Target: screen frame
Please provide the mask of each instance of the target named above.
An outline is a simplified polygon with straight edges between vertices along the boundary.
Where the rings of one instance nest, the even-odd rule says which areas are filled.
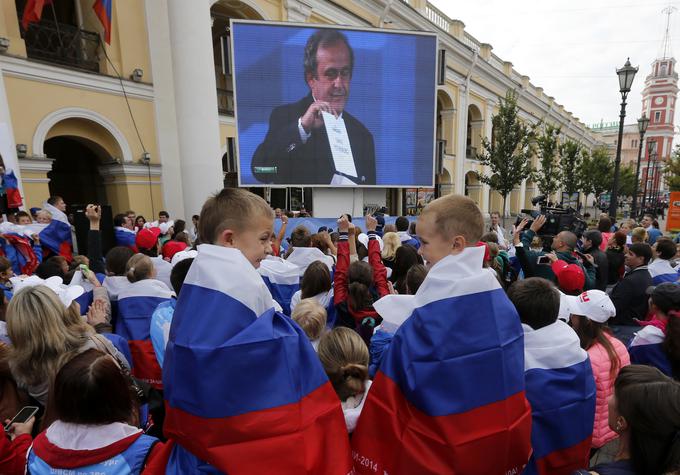
[[[308,23],[236,19],[230,18],[230,44],[231,52],[230,56],[233,76],[234,111],[235,133],[235,147],[237,152],[236,163],[238,182],[238,186],[244,188],[263,188],[274,187],[278,188],[297,187],[345,189],[364,188],[436,188],[437,132],[437,104],[439,56],[439,37],[436,32],[373,28],[341,25],[315,24]],[[234,24],[262,25],[297,28],[342,30],[414,36],[426,36],[434,38],[433,84],[433,115],[432,160],[431,164],[432,174],[430,183],[420,184],[388,184],[362,185],[358,184],[342,186],[327,184],[289,184],[243,183],[242,179],[239,134],[236,70],[235,66],[237,62],[236,53],[234,47]]]

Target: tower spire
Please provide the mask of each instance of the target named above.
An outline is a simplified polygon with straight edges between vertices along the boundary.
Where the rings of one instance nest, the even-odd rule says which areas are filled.
[[[671,28],[670,26],[671,16],[673,12],[677,11],[677,8],[670,5],[662,10],[662,13],[667,16],[664,37],[662,43],[662,54],[660,59],[666,59],[672,57],[671,42]]]

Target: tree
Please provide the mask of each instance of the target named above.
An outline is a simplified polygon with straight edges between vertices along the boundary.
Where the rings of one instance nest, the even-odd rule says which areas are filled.
[[[594,194],[597,199],[604,192],[610,189],[613,173],[613,166],[610,160],[608,149],[601,147],[594,150],[590,156],[584,157],[581,165],[579,174],[583,192],[587,194]]]
[[[559,140],[560,128],[546,123],[542,132],[536,139],[537,153],[541,167],[533,173],[535,182],[537,183],[540,193],[549,197],[557,191],[561,178],[561,173],[557,157],[559,146]]]
[[[629,164],[621,168],[620,173],[619,180],[618,193],[619,197],[632,197],[635,191],[635,183],[636,179],[635,174],[636,170],[634,165]],[[613,175],[613,167],[612,172],[610,176],[610,183],[613,183],[614,176]]]
[[[677,145],[674,150],[669,162],[668,161],[664,169],[664,173],[667,177],[667,181],[670,191],[680,191],[680,145]]]
[[[561,184],[563,189],[569,196],[581,190],[581,178],[579,173],[583,160],[585,153],[580,144],[569,139],[559,146],[561,177]]]
[[[489,168],[489,173],[476,173],[480,181],[499,193],[503,198],[503,210],[506,209],[507,198],[514,188],[520,184],[532,174],[531,161],[532,152],[530,143],[533,136],[533,129],[519,120],[518,116],[517,95],[514,90],[508,90],[504,101],[501,97],[498,114],[492,117],[494,132],[492,139],[486,137],[482,139],[482,151],[476,156],[482,165]]]

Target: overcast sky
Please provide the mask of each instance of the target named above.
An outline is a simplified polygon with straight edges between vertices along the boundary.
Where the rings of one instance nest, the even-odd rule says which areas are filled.
[[[429,0],[451,18],[463,21],[468,32],[481,42],[490,43],[493,47],[493,52],[503,60],[510,61],[519,73],[529,76],[533,85],[543,87],[546,93],[588,125],[601,121],[617,123],[621,99],[615,69],[622,67],[628,56],[633,66],[639,66],[628,101],[626,123],[634,123],[641,114],[641,94],[646,76],[651,72],[651,62],[662,54],[661,46],[667,18],[661,11],[670,5],[680,9],[680,2],[666,2],[655,0],[555,0],[550,2],[533,0],[478,0],[473,2],[457,0]],[[680,10],[671,15],[671,50],[678,58],[680,47],[677,41],[680,33]]]

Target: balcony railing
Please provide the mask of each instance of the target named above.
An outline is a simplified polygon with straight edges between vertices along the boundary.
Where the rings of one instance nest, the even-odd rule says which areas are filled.
[[[27,51],[27,56],[32,59],[36,59],[61,65],[68,66],[99,73],[99,49],[100,41],[98,33],[82,30],[72,25],[42,21],[38,23],[31,23],[25,34],[25,40]]]
[[[218,110],[219,114],[228,115],[234,116],[234,106],[233,91],[217,88]]]

